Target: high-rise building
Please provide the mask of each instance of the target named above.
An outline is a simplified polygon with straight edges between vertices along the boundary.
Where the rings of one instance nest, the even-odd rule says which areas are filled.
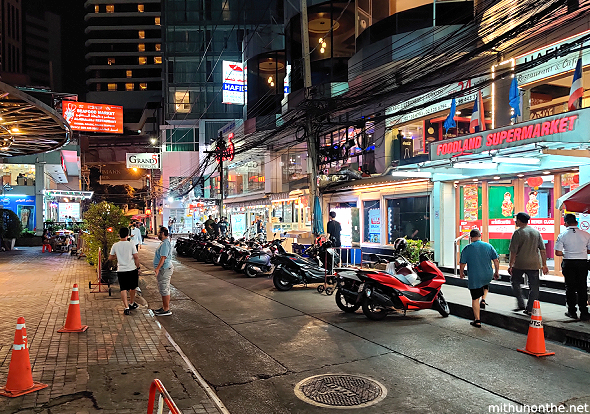
[[[63,92],[62,81],[62,58],[61,35],[61,19],[59,15],[50,12],[46,12],[40,15],[34,15],[27,12],[24,17],[24,44],[23,48],[25,73],[29,76],[30,85],[37,87],[44,87],[49,88],[54,91]]]

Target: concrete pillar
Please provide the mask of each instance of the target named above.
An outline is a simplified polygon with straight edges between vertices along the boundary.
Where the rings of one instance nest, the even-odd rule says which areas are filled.
[[[432,217],[431,224],[431,232],[434,245],[435,260],[440,266],[453,267],[453,244],[455,237],[455,226],[456,222],[455,205],[455,190],[452,183],[435,182],[433,188],[431,200]]]
[[[496,79],[494,82],[495,92],[493,97],[494,101],[494,111],[493,115],[494,119],[494,128],[498,128],[510,125],[511,123],[511,108],[508,103],[509,101],[509,94],[512,78],[508,76],[503,79]]]
[[[44,209],[44,192],[43,194],[44,186],[45,173],[44,169],[45,165],[44,163],[35,162],[35,203],[36,235],[42,235],[44,222],[44,217],[43,213]]]

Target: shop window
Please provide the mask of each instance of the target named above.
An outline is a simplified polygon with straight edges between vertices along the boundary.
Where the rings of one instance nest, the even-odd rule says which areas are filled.
[[[145,57],[139,57],[138,60],[139,65],[145,65],[147,62],[147,58]]]
[[[114,65],[115,63],[115,58],[107,58],[107,64],[110,65]]]
[[[144,43],[140,43],[139,45],[138,43],[138,51],[141,52],[145,52],[146,48]]]
[[[138,12],[143,13],[144,11],[144,5],[142,4],[138,4]]]
[[[160,26],[160,17],[155,17],[155,25]]]
[[[176,112],[186,113],[190,112],[191,108],[190,101],[190,96],[189,91],[176,91],[174,96],[175,108]]]
[[[94,7],[95,13],[99,13],[100,11],[99,5],[95,5]]]
[[[139,39],[145,39],[145,32],[144,30],[140,30],[139,29],[138,34]]]
[[[134,89],[134,83],[126,83],[125,86],[125,90],[128,91],[133,91]]]
[[[141,83],[139,84],[140,90],[147,90],[147,83]]]
[[[106,5],[106,12],[109,13],[114,13],[114,5],[112,4],[108,5]]]
[[[420,196],[418,197],[412,197],[387,200],[387,214],[388,244],[393,244],[397,238],[404,238],[416,240],[430,240],[430,224],[429,213],[430,209],[429,200],[429,196]]]
[[[161,64],[162,62],[162,57],[158,56],[155,56],[154,59],[154,64]]]
[[[363,211],[364,233],[363,241],[373,243],[380,243],[381,223],[381,214],[380,203],[379,199],[374,201],[363,201]]]
[[[98,83],[96,85],[96,91],[101,91],[101,85],[102,84]]]
[[[501,255],[509,253],[509,245],[512,232],[508,232],[496,231],[499,229],[504,229],[503,225],[508,221],[505,220],[510,220],[509,229],[513,230],[512,219],[516,213],[515,209],[514,186],[510,185],[490,184],[488,188],[488,196],[489,204],[488,208],[489,222],[488,232],[490,244],[496,249],[497,253]]]
[[[117,89],[117,84],[115,83],[109,83],[108,86],[108,91],[116,91]]]
[[[131,78],[132,76],[132,70],[126,70],[126,76],[127,78]]]

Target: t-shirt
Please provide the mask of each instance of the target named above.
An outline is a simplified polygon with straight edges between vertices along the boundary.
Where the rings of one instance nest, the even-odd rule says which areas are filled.
[[[513,267],[517,269],[532,270],[536,270],[541,269],[542,265],[540,251],[545,251],[545,246],[541,234],[535,229],[529,226],[523,228],[519,228],[513,233],[510,244],[510,255],[516,257]]]
[[[340,238],[341,232],[341,226],[339,222],[334,220],[332,220],[327,223],[327,231],[330,235],[331,236],[335,238],[336,247],[339,247],[341,242]]]
[[[146,227],[142,225],[139,228],[141,235],[144,236],[146,235]]]
[[[131,239],[130,241],[135,245],[139,244],[142,240],[141,233],[139,229],[139,228],[136,227],[131,229]]]
[[[137,254],[137,250],[134,244],[128,241],[121,241],[114,243],[111,249],[110,255],[115,255],[117,258],[118,266],[116,271],[121,272],[131,271],[136,269],[135,260],[134,262],[133,254]]]
[[[166,269],[170,268],[171,264],[171,256],[170,258],[171,250],[171,245],[170,241],[167,237],[164,241],[163,240],[157,249],[156,249],[153,263],[155,269],[157,267],[160,261],[161,257],[166,257],[162,268]]]
[[[468,272],[468,289],[477,289],[489,284],[493,277],[492,260],[498,259],[497,252],[491,244],[481,241],[475,241],[464,248],[461,253],[460,259],[460,263],[467,264]]]
[[[587,251],[590,250],[590,233],[580,229],[576,226],[571,226],[559,235],[555,244],[555,250],[563,252],[563,256],[565,260],[587,260],[588,256]]]

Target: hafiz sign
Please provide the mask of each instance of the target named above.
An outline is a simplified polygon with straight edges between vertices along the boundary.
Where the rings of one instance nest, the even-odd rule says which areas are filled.
[[[126,153],[126,163],[127,168],[155,169],[160,169],[160,154],[156,153]]]
[[[554,116],[497,129],[486,131],[482,134],[473,134],[449,140],[445,140],[432,143],[430,147],[430,160],[441,160],[459,156],[476,154],[490,150],[514,147],[539,142],[586,142],[579,132],[589,130],[590,110],[581,110],[564,113]]]
[[[243,105],[245,104],[246,86],[246,76],[244,64],[239,62],[223,61],[222,69],[223,79],[223,84],[222,103]]]

